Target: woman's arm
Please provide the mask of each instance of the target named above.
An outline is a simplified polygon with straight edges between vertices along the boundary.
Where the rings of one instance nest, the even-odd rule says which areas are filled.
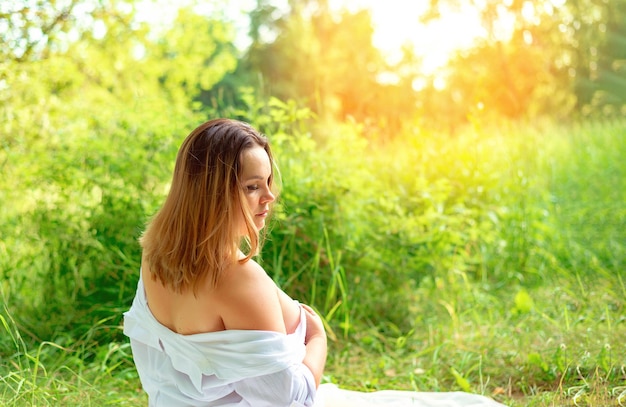
[[[327,354],[327,339],[321,318],[308,306],[303,304],[307,321],[307,329],[305,341],[306,353],[303,363],[310,369],[315,379],[315,386],[319,387],[324,370]]]

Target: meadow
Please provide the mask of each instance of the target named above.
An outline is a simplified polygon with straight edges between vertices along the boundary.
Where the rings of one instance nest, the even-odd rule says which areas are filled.
[[[626,406],[626,231],[626,121],[551,122],[486,124],[476,117],[467,128],[452,136],[410,127],[393,139],[375,136],[353,122],[325,124],[292,104],[274,100],[234,114],[252,122],[270,136],[281,173],[281,196],[259,260],[271,276],[291,296],[313,305],[324,317],[329,338],[329,357],[324,379],[347,388],[368,391],[393,388],[426,391],[461,390],[485,394],[511,406]],[[3,306],[0,313],[0,404],[7,406],[133,406],[146,404],[121,325],[123,312],[130,306],[138,276],[140,251],[136,240],[148,216],[157,209],[167,189],[176,149],[188,131],[211,111],[189,117],[150,118],[138,124],[106,117],[69,121],[40,138],[11,133],[0,152],[2,212],[0,216],[0,285]]]

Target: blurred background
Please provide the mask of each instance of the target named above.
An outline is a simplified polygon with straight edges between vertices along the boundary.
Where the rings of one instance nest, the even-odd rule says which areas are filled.
[[[367,126],[375,136],[376,128],[427,126],[452,132],[472,115],[528,120],[545,115],[562,119],[576,117],[619,117],[624,115],[626,32],[625,3],[615,0],[414,1],[332,0],[207,2],[125,1],[11,1],[4,1],[1,9],[2,51],[5,69],[14,73],[38,61],[57,68],[57,91],[65,91],[63,77],[75,73],[106,86],[105,76],[119,84],[129,80],[135,87],[145,88],[157,80],[164,89],[176,89],[202,106],[241,105],[240,87],[249,85],[262,95],[295,100],[325,119],[352,119]],[[132,92],[134,87],[118,86],[117,93]],[[92,65],[92,77],[82,67]],[[4,83],[15,82],[7,74]]]
[[[224,115],[250,122],[269,136],[282,174],[282,193],[259,260],[277,283],[293,297],[313,305],[324,317],[331,344],[326,380],[354,389],[466,390],[493,396],[512,406],[626,404],[626,276],[624,272],[626,200],[626,1],[622,0],[248,0],[234,1],[2,0],[0,9],[0,294],[0,401],[7,406],[146,404],[120,322],[134,295],[140,262],[138,236],[167,193],[177,148],[189,132],[204,120]]]

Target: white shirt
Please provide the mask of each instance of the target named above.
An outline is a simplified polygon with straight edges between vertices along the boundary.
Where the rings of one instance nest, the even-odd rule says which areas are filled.
[[[306,319],[302,308],[300,322],[295,332],[287,335],[277,332],[249,330],[230,330],[189,335],[182,335],[172,331],[158,322],[148,307],[142,280],[140,278],[135,298],[131,307],[124,315],[124,332],[130,339],[134,360],[143,387],[149,397],[149,407],[200,406],[308,407],[313,406],[316,391],[314,378],[310,370],[302,363],[305,353]]]

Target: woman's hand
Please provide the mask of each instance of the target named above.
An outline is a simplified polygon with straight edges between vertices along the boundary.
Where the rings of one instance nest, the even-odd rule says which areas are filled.
[[[304,304],[300,304],[305,311],[306,321],[306,327],[307,327],[305,340],[305,344],[309,342],[312,337],[321,337],[326,338],[325,330],[321,319],[310,306]]]

